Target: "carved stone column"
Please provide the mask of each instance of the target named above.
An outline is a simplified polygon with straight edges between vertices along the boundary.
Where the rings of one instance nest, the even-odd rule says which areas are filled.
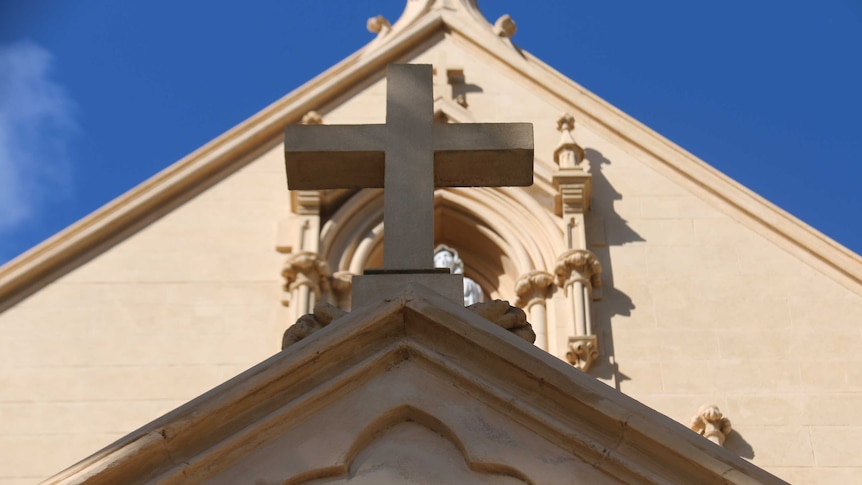
[[[323,300],[325,296],[330,290],[330,284],[328,266],[316,253],[305,251],[289,255],[282,269],[282,275],[285,280],[284,286],[285,296],[281,302],[286,306],[292,306],[296,319],[300,316],[311,312],[317,302]]]
[[[545,350],[549,349],[547,330],[547,317],[546,300],[551,297],[554,290],[554,275],[543,271],[531,271],[520,276],[515,284],[515,291],[518,297],[516,305],[526,310],[536,335],[536,345]]]
[[[565,293],[571,318],[574,323],[574,336],[569,338],[567,358],[570,363],[585,372],[599,355],[598,350],[597,339],[593,332],[591,312],[592,291],[601,285],[601,265],[594,254],[584,249],[572,249],[565,252],[558,258],[555,268],[556,283]]]
[[[724,416],[717,406],[707,404],[700,407],[696,416],[693,416],[689,428],[698,433],[722,447],[726,437],[731,431],[731,424],[729,419]]]

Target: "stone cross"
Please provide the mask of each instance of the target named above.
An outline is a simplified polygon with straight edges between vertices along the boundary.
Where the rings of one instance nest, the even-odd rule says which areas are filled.
[[[434,187],[501,186],[526,186],[533,183],[533,131],[530,123],[507,123],[435,124],[433,120],[433,94],[431,65],[389,65],[387,75],[386,125],[291,125],[286,127],[284,141],[288,188],[294,190],[349,188],[384,188],[384,271],[399,273],[432,269],[434,236]]]

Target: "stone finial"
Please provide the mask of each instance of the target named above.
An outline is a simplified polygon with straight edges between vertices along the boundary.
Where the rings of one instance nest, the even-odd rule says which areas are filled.
[[[494,300],[490,301],[478,303],[465,307],[469,310],[528,341],[533,344],[536,339],[536,335],[527,319],[525,312],[519,308],[510,306],[509,302],[504,300]]]
[[[696,415],[692,419],[689,425],[689,428],[717,444],[723,446],[726,437],[731,431],[731,423],[729,419],[723,415],[717,406],[709,404],[704,404],[699,409]]]
[[[314,333],[328,325],[333,321],[347,314],[347,312],[333,305],[323,302],[319,302],[314,306],[313,313],[304,315],[297,320],[297,322],[286,330],[283,336],[282,345],[282,350]]]
[[[282,275],[285,279],[284,288],[286,294],[302,286],[306,286],[319,298],[321,293],[329,291],[328,265],[316,253],[310,252],[301,252],[289,255],[282,269]],[[281,302],[287,307],[290,302],[286,298]]]
[[[510,38],[514,36],[517,30],[516,24],[509,14],[505,14],[498,18],[494,25],[494,31],[496,35],[506,38]]]
[[[391,25],[389,21],[382,15],[377,15],[379,16],[372,17],[367,20],[366,26],[369,32],[378,34],[379,35],[384,35],[391,30]]]
[[[572,115],[565,113],[557,120],[557,130],[561,132],[561,138],[554,152],[554,159],[561,170],[573,169],[580,170],[584,170],[580,163],[583,161],[585,153],[582,147],[579,146],[574,139],[573,134],[575,124],[575,120]]]
[[[301,124],[306,125],[319,125],[323,124],[322,116],[314,110],[310,110],[302,117]]]
[[[516,302],[516,306],[521,307],[525,307],[535,300],[544,300],[549,298],[553,292],[554,288],[554,275],[544,271],[531,271],[520,276],[515,283],[515,291],[518,297]]]
[[[594,335],[588,335],[584,336],[578,336],[570,337],[568,343],[569,350],[566,354],[566,358],[569,363],[583,372],[587,372],[591,365],[599,356],[597,337]]]
[[[601,273],[602,269],[597,257],[591,251],[580,249],[573,249],[565,252],[558,259],[554,270],[557,280],[557,284],[560,288],[564,288],[570,283],[580,279],[584,280],[590,284],[593,289],[600,287],[601,283]]]

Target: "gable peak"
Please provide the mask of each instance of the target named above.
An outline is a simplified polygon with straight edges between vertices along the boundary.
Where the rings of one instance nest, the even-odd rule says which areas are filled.
[[[393,27],[396,29],[400,29],[412,24],[423,16],[433,13],[451,12],[453,14],[469,18],[487,28],[493,28],[492,24],[482,14],[478,5],[478,0],[407,0],[404,10],[399,18]]]

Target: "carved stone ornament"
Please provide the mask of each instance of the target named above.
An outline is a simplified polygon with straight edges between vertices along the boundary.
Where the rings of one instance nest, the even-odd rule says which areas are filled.
[[[580,249],[572,249],[562,254],[557,260],[555,271],[558,286],[563,289],[569,284],[580,279],[590,284],[593,289],[600,287],[601,283],[601,265],[596,256],[591,251]]]
[[[369,18],[366,24],[367,30],[372,33],[375,33],[379,35],[384,35],[388,33],[391,29],[391,24],[383,15],[378,15],[378,16]]]
[[[566,354],[566,359],[570,364],[584,372],[588,371],[592,364],[599,356],[597,337],[594,335],[578,336],[569,338],[568,346],[569,350]]]
[[[320,114],[313,110],[309,111],[302,117],[301,124],[306,125],[319,125],[323,124],[323,120]]]
[[[516,24],[509,14],[505,14],[498,18],[494,25],[494,31],[498,36],[506,38],[510,38],[514,36],[517,30]]]
[[[717,444],[723,446],[725,439],[732,429],[730,420],[724,416],[717,406],[708,404],[704,404],[699,409],[696,416],[692,417],[689,428]]]
[[[584,159],[585,153],[583,149],[574,139],[573,133],[575,124],[575,120],[573,116],[567,113],[562,115],[557,122],[557,130],[561,132],[561,138],[554,152],[554,160],[562,170],[574,169],[577,170],[583,170],[581,163]]]
[[[282,275],[285,279],[284,290],[286,294],[304,285],[308,287],[318,298],[323,293],[329,291],[329,277],[328,266],[326,262],[319,258],[318,254],[311,252],[301,252],[289,255],[282,269]],[[286,306],[289,305],[289,301],[285,299],[281,302]]]
[[[493,300],[491,301],[478,303],[465,307],[469,310],[528,341],[533,344],[536,339],[536,335],[527,319],[525,312],[519,308],[510,306],[509,302],[504,300]]]
[[[328,325],[333,321],[349,313],[331,304],[324,302],[320,302],[314,306],[313,313],[304,315],[297,320],[297,322],[286,330],[283,335],[282,346],[282,350],[295,343],[305,338]]]
[[[516,306],[524,308],[531,304],[531,302],[538,300],[545,300],[551,297],[554,290],[554,275],[544,271],[531,271],[520,276],[515,284],[515,291],[518,297],[516,302]]]

